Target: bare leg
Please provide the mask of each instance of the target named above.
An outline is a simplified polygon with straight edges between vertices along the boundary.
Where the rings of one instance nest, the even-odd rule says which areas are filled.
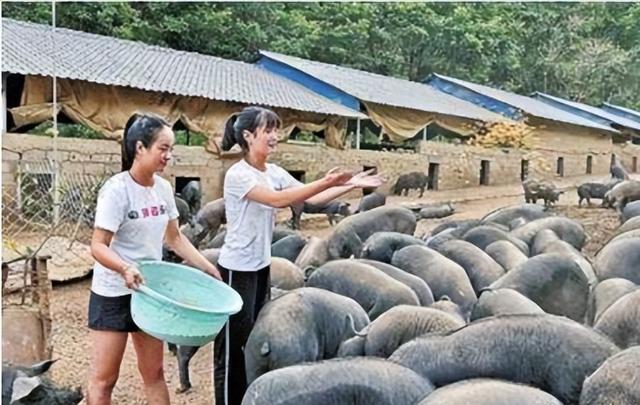
[[[132,338],[137,357],[138,368],[142,377],[144,388],[148,403],[151,405],[166,405],[170,404],[169,392],[164,378],[163,367],[163,342],[142,332],[132,333]]]
[[[88,384],[87,400],[87,405],[111,405],[111,395],[118,378],[120,366],[126,346],[128,333],[124,332],[104,331],[90,330],[90,337],[92,344],[89,385]]]

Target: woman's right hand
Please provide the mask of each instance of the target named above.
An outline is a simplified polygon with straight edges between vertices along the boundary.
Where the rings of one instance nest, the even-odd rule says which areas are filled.
[[[353,172],[349,171],[345,171],[338,167],[335,167],[328,171],[326,175],[324,176],[324,180],[328,182],[331,187],[343,185],[347,183],[353,176]]]
[[[136,265],[130,264],[124,268],[122,275],[128,288],[133,289],[138,289],[140,284],[144,283],[141,272],[139,270]]]

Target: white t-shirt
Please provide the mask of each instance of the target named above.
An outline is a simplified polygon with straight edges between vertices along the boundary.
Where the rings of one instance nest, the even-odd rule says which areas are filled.
[[[135,182],[127,170],[111,177],[102,187],[98,195],[95,219],[95,227],[110,231],[114,233],[110,246],[123,260],[129,263],[133,263],[142,259],[161,260],[164,235],[169,220],[177,218],[178,214],[171,185],[168,181],[154,174],[154,185],[150,187],[143,186]],[[112,297],[131,294],[132,290],[127,288],[123,277],[118,273],[95,262],[91,290],[100,295]]]
[[[227,224],[227,232],[219,257],[219,264],[228,269],[239,271],[255,271],[270,265],[272,235],[276,217],[277,209],[245,198],[247,194],[257,184],[277,191],[288,188],[303,185],[285,170],[274,164],[267,164],[267,170],[263,172],[255,168],[242,159],[231,167],[226,173],[224,183],[224,195]]]

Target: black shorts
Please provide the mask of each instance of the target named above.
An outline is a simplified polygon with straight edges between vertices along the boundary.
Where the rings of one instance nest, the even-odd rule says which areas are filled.
[[[91,291],[90,296],[88,315],[88,325],[89,329],[104,331],[129,332],[136,332],[141,331],[134,322],[131,315],[131,294],[115,297],[108,297],[97,294]]]

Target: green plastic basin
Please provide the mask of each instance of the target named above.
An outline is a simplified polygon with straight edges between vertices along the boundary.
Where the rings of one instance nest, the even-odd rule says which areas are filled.
[[[183,265],[159,261],[142,261],[138,265],[144,279],[144,284],[133,293],[131,304],[132,318],[141,330],[161,340],[179,345],[200,346],[212,341],[228,320],[229,316],[240,311],[243,303],[238,293],[226,284],[196,269]]]

